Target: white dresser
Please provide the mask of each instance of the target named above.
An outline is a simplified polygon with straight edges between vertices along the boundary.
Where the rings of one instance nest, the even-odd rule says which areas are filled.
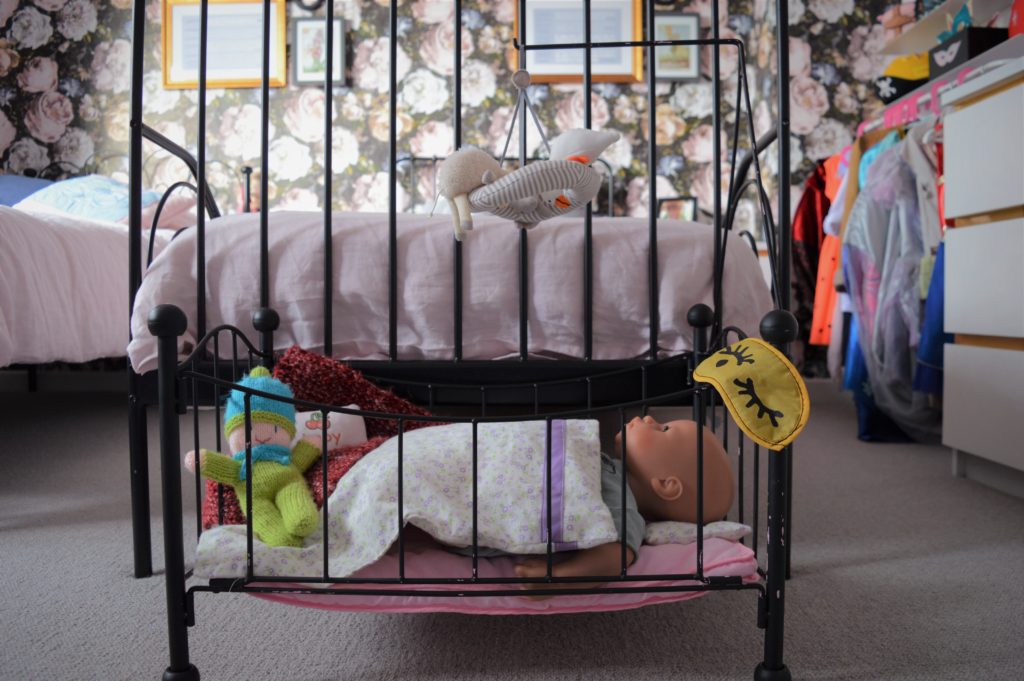
[[[944,346],[943,443],[952,448],[954,474],[968,477],[1018,495],[1024,495],[1024,58],[1018,58],[942,95],[945,153],[945,213],[957,226],[947,229],[945,241],[945,330],[955,335],[955,343]]]

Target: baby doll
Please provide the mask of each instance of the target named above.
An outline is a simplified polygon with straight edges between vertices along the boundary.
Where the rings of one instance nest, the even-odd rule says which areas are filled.
[[[667,521],[697,522],[697,465],[696,422],[681,419],[662,424],[647,416],[635,418],[626,425],[627,499],[627,563],[632,564],[643,536],[644,522]],[[732,470],[723,447],[713,433],[705,427],[703,437],[703,521],[709,522],[723,518],[733,503],[735,485]],[[573,552],[571,557],[552,566],[554,577],[616,576],[621,571],[621,543],[613,542]],[[614,501],[619,493],[621,471],[613,459],[602,457],[602,493],[618,526],[621,516],[621,501]],[[526,578],[546,577],[547,558],[534,558],[517,565],[516,575]],[[524,585],[525,589],[567,588],[586,587],[594,584],[537,584]],[[622,432],[616,435],[616,453],[622,457]]]
[[[269,546],[302,546],[302,538],[313,532],[318,524],[318,510],[302,474],[320,457],[320,449],[313,439],[301,440],[291,449],[290,444],[296,432],[294,405],[253,394],[250,400],[252,450],[252,522],[255,536]],[[247,483],[244,392],[232,389],[226,404],[224,430],[232,456],[201,448],[199,456],[199,470],[206,477],[233,488],[244,514],[247,508],[246,495]],[[266,368],[256,367],[238,383],[242,386],[291,399],[294,395],[288,386],[272,377]],[[195,451],[189,451],[184,465],[190,470],[195,469]]]

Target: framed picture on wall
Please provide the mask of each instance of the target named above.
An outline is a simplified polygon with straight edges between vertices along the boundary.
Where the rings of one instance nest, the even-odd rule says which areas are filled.
[[[700,79],[700,45],[675,45],[655,48],[655,77],[659,80],[692,81]],[[655,13],[655,40],[696,40],[700,38],[700,16],[694,13]]]
[[[525,45],[575,44],[584,42],[583,7],[579,0],[530,0],[526,5]],[[591,43],[643,41],[642,0],[591,0]],[[553,50],[526,50],[526,67],[535,83],[583,82],[585,50]],[[594,82],[616,82],[631,83],[643,81],[643,50],[639,47],[594,48],[591,52],[592,77]],[[510,64],[513,69],[518,69],[519,52],[513,49],[510,53]],[[514,35],[520,36],[518,12],[514,24]]]
[[[245,88],[262,86],[263,26],[263,0],[209,0],[207,20],[207,86],[211,88]],[[194,89],[198,87],[199,76],[201,23],[199,0],[163,0],[161,28],[163,83],[167,89]],[[270,0],[270,70],[268,82],[271,87],[286,86],[286,0]]]
[[[294,77],[296,83],[315,84],[324,82],[326,71],[326,47],[327,41],[325,20],[317,18],[303,18],[295,20],[292,58],[294,63]],[[333,49],[332,82],[337,85],[344,85],[345,76],[342,56],[345,52],[345,39],[342,19],[336,18],[333,22]]]

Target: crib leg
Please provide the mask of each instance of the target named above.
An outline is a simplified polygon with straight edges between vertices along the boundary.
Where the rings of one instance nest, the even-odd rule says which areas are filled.
[[[785,538],[785,552],[786,556],[785,579],[787,580],[791,579],[791,551],[793,542],[792,525],[792,502],[793,480],[793,459],[791,447],[787,456],[786,489],[786,528],[787,534]]]
[[[763,662],[757,666],[754,676],[755,681],[790,681],[791,675],[783,660],[785,573],[787,563],[786,550],[787,471],[791,448],[786,446],[781,452],[771,452],[769,464],[768,499],[768,533],[766,591],[763,602],[758,606],[766,609],[764,620],[765,633]]]
[[[187,327],[186,317],[180,309],[172,305],[159,305],[150,313],[148,321],[149,330],[158,340],[158,373],[159,417],[165,561],[165,578],[170,664],[163,674],[163,681],[199,681],[199,671],[189,662],[188,635],[188,614],[186,600],[181,490],[181,460],[176,392],[177,384],[177,340]]]
[[[129,429],[130,477],[134,564],[134,575],[137,579],[153,576],[152,561],[150,515],[149,476],[147,430],[145,405],[141,403],[140,391],[141,378],[129,367]]]

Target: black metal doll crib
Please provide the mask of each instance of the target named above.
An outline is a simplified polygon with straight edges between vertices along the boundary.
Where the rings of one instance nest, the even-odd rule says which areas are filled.
[[[792,447],[771,453],[767,461],[766,523],[761,513],[761,453],[717,407],[714,392],[691,379],[694,366],[743,332],[723,320],[723,280],[732,220],[740,193],[755,187],[766,239],[775,308],[761,320],[760,335],[784,350],[796,335],[796,322],[789,313],[789,192],[780,190],[776,224],[761,181],[758,155],[768,140],[755,142],[742,41],[719,38],[717,3],[712,3],[712,37],[698,40],[654,40],[654,0],[645,3],[646,39],[626,42],[595,42],[591,39],[590,0],[582,0],[584,41],[570,44],[525,44],[526,0],[517,3],[519,38],[515,43],[521,69],[530,50],[580,50],[583,54],[583,89],[592,91],[592,50],[631,47],[646,51],[649,131],[656,130],[654,48],[679,45],[711,46],[715,177],[721,178],[721,82],[718,65],[721,49],[735,49],[739,56],[736,120],[731,135],[733,179],[724,208],[719,190],[713,194],[713,300],[689,308],[685,320],[693,329],[692,350],[667,356],[659,348],[659,199],[654,181],[650,182],[647,261],[649,348],[642,358],[594,359],[592,208],[582,217],[584,278],[581,329],[584,350],[582,359],[536,358],[529,351],[529,231],[518,229],[518,356],[497,361],[463,357],[464,243],[452,241],[452,319],[454,343],[450,360],[401,358],[398,351],[399,299],[398,275],[396,42],[391,40],[388,241],[387,359],[348,361],[375,382],[430,408],[431,415],[385,413],[299,399],[289,401],[326,419],[333,412],[393,422],[398,434],[398,504],[401,509],[403,441],[411,426],[428,422],[469,423],[473,433],[473,543],[464,574],[420,579],[406,574],[406,530],[398,513],[397,568],[393,576],[364,579],[332,576],[328,562],[327,435],[323,439],[323,567],[316,576],[257,573],[252,522],[246,524],[246,558],[237,577],[200,580],[186,566],[182,509],[180,416],[191,410],[195,448],[222,443],[218,426],[208,437],[200,437],[199,407],[218,403],[243,373],[258,364],[272,368],[277,358],[274,339],[283,318],[271,308],[269,213],[264,201],[259,212],[260,294],[251,322],[260,337],[254,343],[233,325],[206,326],[205,238],[208,191],[197,191],[196,259],[197,341],[182,358],[178,341],[190,321],[175,305],[159,305],[148,313],[148,327],[158,346],[157,371],[142,376],[130,369],[130,428],[136,576],[150,576],[145,404],[155,396],[159,404],[166,589],[170,661],[164,680],[196,680],[200,675],[189,659],[188,628],[195,622],[195,594],[233,592],[333,597],[356,596],[447,598],[520,597],[522,585],[537,581],[552,586],[549,596],[748,590],[757,592],[756,624],[765,630],[764,657],[755,672],[755,679],[780,681],[791,677],[783,659],[785,581],[789,567]],[[738,521],[753,520],[752,550],[757,569],[747,576],[714,576],[705,572],[705,539],[697,530],[694,568],[680,573],[631,575],[627,572],[625,535],[621,536],[622,568],[615,577],[553,577],[551,443],[547,448],[547,577],[532,579],[482,576],[476,538],[478,426],[487,423],[541,420],[549,431],[558,419],[604,417],[625,437],[627,414],[645,414],[652,406],[692,404],[694,421],[719,433],[725,448],[738,456]],[[132,203],[130,289],[133,309],[141,278],[142,110],[145,1],[135,0],[131,160]],[[332,355],[335,265],[332,261],[333,218],[330,199],[323,201],[323,355]],[[778,49],[778,119],[779,187],[788,188],[788,54]],[[261,196],[268,196],[270,3],[264,1]],[[206,139],[206,33],[208,0],[200,0],[198,140]],[[461,147],[461,42],[455,39],[453,84],[455,148]],[[246,458],[251,462],[251,398],[278,397],[241,387],[245,395]],[[324,125],[325,168],[331,168],[331,97],[327,98]],[[199,143],[194,170],[197,187],[205,188],[206,145]],[[787,6],[777,2],[777,45],[787,45]],[[332,54],[334,1],[325,0],[326,54]],[[703,458],[698,454],[697,525],[703,526]],[[521,164],[527,162],[526,109],[519,112]],[[390,1],[389,35],[397,35],[399,3]],[[753,147],[738,163],[741,123]],[[648,176],[654,177],[658,150],[652,140],[647,159]],[[461,2],[454,0],[455,35],[462,32]],[[584,126],[592,125],[590,96],[584,96]],[[597,581],[604,585],[558,589],[559,584]],[[324,86],[331,92],[333,66],[328,58]],[[324,172],[325,197],[332,197],[332,175]],[[697,428],[697,452],[703,452],[702,430]],[[756,177],[746,183],[746,167],[753,165]],[[767,541],[757,539],[760,525],[766,524]],[[626,467],[622,467],[622,499],[626,497]],[[201,483],[196,476],[197,505],[201,503]]]

